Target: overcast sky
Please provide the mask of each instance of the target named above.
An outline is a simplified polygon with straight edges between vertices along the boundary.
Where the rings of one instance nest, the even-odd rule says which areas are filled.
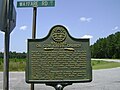
[[[95,43],[97,39],[105,37],[113,33],[113,34],[118,31],[120,31],[120,0],[55,0],[55,7],[41,7],[37,8],[37,37],[38,39],[46,36],[51,28],[55,25],[62,25],[66,26],[69,31],[70,35],[76,38],[90,38],[90,44],[94,44]],[[17,0],[14,0],[15,5],[17,13],[17,19],[16,26],[12,33],[11,34],[10,47],[10,51],[25,52],[27,51],[27,43],[26,41],[32,37],[32,23],[33,9],[32,7],[28,8],[17,8],[16,6]],[[4,33],[0,31],[0,51],[3,51],[4,49]]]

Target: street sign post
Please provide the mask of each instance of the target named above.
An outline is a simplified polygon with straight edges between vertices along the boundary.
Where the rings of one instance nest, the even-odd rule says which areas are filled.
[[[32,33],[32,39],[35,39],[36,37],[36,24],[37,12],[37,7],[33,7],[33,20]],[[31,90],[34,90],[34,83],[31,83]]]
[[[33,7],[33,20],[32,33],[32,39],[35,39],[36,37],[36,23],[37,11],[37,7],[54,7],[55,5],[55,0],[30,0],[26,1],[28,0],[25,0],[21,1],[17,1],[17,7],[20,8],[27,7],[25,8],[29,7]],[[31,83],[31,90],[34,90],[34,83]]]
[[[0,0],[0,31],[1,31],[5,32],[4,41],[4,70],[3,75],[4,73],[3,78],[3,90],[9,90],[9,48],[10,38],[10,34],[16,25],[16,12],[15,8],[13,4],[14,0]]]
[[[54,7],[55,5],[55,0],[34,0],[32,1],[18,1],[17,3],[17,7]]]

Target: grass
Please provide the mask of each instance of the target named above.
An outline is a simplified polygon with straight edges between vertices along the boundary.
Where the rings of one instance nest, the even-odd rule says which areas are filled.
[[[94,70],[99,69],[104,69],[113,68],[120,67],[120,63],[116,62],[113,62],[101,61],[100,60],[96,61],[92,60],[92,67]]]
[[[16,59],[10,59],[9,62],[9,71],[25,71],[26,61],[25,59],[18,59],[14,58]],[[0,59],[0,71],[3,71],[3,59]]]
[[[96,62],[96,60],[92,60],[91,65],[92,63],[92,67],[94,70],[99,69],[106,69],[111,68],[120,67],[120,63],[114,62],[110,62],[97,60]],[[10,66],[9,70],[12,71],[25,71],[26,63],[26,59],[18,59],[14,58],[16,59],[10,59],[9,64],[9,68]],[[0,71],[3,71],[3,59],[0,58]]]

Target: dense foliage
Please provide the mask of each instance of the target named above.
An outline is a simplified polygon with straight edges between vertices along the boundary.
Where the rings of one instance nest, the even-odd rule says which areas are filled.
[[[96,44],[95,42],[92,46],[91,44],[91,52],[92,58],[120,58],[120,32],[117,32],[117,33],[109,35],[108,37],[104,38],[100,38],[100,39],[96,41]]]

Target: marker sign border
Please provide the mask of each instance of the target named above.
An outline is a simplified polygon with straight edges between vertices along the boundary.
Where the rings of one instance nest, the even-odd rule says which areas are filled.
[[[92,75],[91,58],[89,42],[89,39],[81,39],[73,38],[68,32],[66,28],[60,25],[57,25],[52,28],[49,33],[45,38],[41,39],[28,39],[28,45],[27,50],[28,54],[27,59],[26,78],[26,82],[29,83],[73,83],[86,82],[90,82],[92,79]],[[65,76],[68,75],[67,77]],[[62,64],[59,64],[60,63]],[[57,74],[58,73],[60,74]]]

